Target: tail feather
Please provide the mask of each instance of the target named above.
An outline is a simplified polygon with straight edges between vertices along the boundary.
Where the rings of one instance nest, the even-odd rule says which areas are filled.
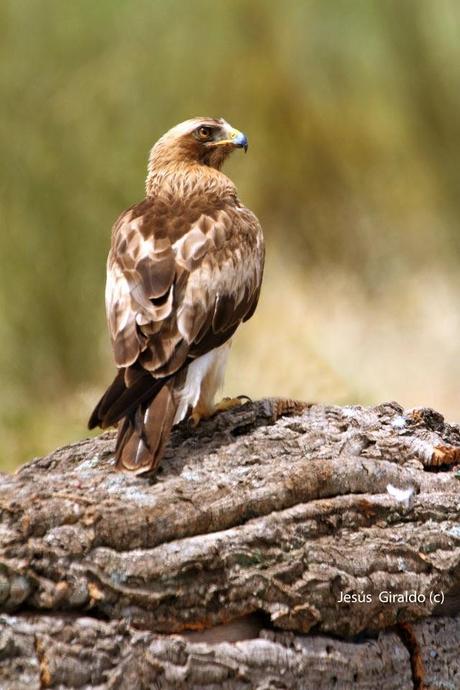
[[[138,474],[154,471],[160,461],[173,424],[178,403],[174,394],[174,380],[163,381],[161,389],[147,405],[139,406],[135,414],[125,418],[119,427],[116,448],[116,468]]]
[[[112,383],[97,404],[88,422],[89,430],[99,426],[104,429],[114,425],[122,418],[134,414],[140,405],[150,401],[165,384],[168,378],[154,379],[150,373],[145,370],[132,381],[132,377],[126,382],[129,371],[121,369]]]
[[[104,429],[119,422],[115,453],[117,469],[138,473],[148,472],[155,470],[161,458],[174,421],[180,397],[175,391],[183,385],[186,374],[186,366],[177,372],[166,377],[156,379],[147,371],[135,365],[126,369],[121,369],[94,409],[88,424],[90,429],[99,426]]]
[[[155,397],[165,384],[167,380],[163,379],[154,380],[150,374],[147,374],[145,378],[140,379],[132,386],[126,389],[110,407],[103,419],[102,428],[107,428],[114,425],[121,419],[126,416],[130,416],[136,412],[143,404],[150,402],[151,399]]]
[[[122,369],[118,371],[118,372],[113,382],[105,392],[97,404],[92,413],[88,422],[88,428],[92,429],[98,426],[105,428],[104,419],[109,409],[120,396],[126,390],[126,386],[124,382],[124,370]]]

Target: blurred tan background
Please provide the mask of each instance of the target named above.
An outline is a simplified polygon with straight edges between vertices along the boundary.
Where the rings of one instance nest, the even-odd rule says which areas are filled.
[[[235,155],[225,170],[238,184],[241,198],[259,215],[267,235],[268,261],[261,307],[236,338],[225,393],[292,396],[334,403],[373,403],[394,398],[406,406],[434,405],[452,421],[460,421],[460,234],[460,4],[455,0],[313,0],[231,0],[123,0],[40,0],[3,0],[0,6],[0,135],[2,158],[0,173],[0,467],[5,469],[85,435],[86,417],[113,374],[103,306],[105,267],[111,224],[123,209],[142,198],[147,154],[152,143],[170,126],[197,114],[222,116],[249,136],[249,155]]]

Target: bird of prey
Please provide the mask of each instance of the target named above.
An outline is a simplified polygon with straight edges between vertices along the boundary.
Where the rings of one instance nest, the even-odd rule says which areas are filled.
[[[239,324],[251,318],[258,302],[264,265],[264,242],[261,227],[255,215],[239,201],[235,185],[221,170],[224,160],[237,148],[247,150],[247,137],[222,119],[198,117],[179,124],[162,136],[152,148],[149,156],[145,199],[123,212],[113,226],[111,246],[107,264],[106,309],[117,374],[91,415],[88,428],[118,426],[116,449],[116,468],[135,473],[153,472],[157,467],[173,425],[190,415],[193,424],[241,401],[225,399],[217,406],[213,399],[222,385],[231,339]]]

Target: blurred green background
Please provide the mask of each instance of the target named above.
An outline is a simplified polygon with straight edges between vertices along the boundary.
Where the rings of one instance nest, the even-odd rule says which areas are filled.
[[[237,183],[241,198],[259,215],[267,235],[268,261],[263,297],[258,312],[236,338],[225,393],[293,396],[336,403],[371,403],[394,398],[406,406],[431,405],[459,422],[460,284],[458,265],[460,257],[460,4],[455,0],[284,0],[231,0],[97,0],[4,0],[0,5],[0,135],[2,158],[0,177],[0,467],[6,469],[84,434],[89,411],[112,376],[112,360],[105,328],[103,293],[111,223],[123,209],[142,198],[148,149],[165,130],[194,114],[222,116],[249,136],[249,155],[235,155],[225,170]]]

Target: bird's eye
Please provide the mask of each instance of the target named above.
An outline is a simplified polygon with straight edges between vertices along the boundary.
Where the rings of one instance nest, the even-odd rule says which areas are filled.
[[[196,131],[197,136],[201,141],[205,141],[211,138],[212,130],[210,127],[204,126],[200,126]]]

